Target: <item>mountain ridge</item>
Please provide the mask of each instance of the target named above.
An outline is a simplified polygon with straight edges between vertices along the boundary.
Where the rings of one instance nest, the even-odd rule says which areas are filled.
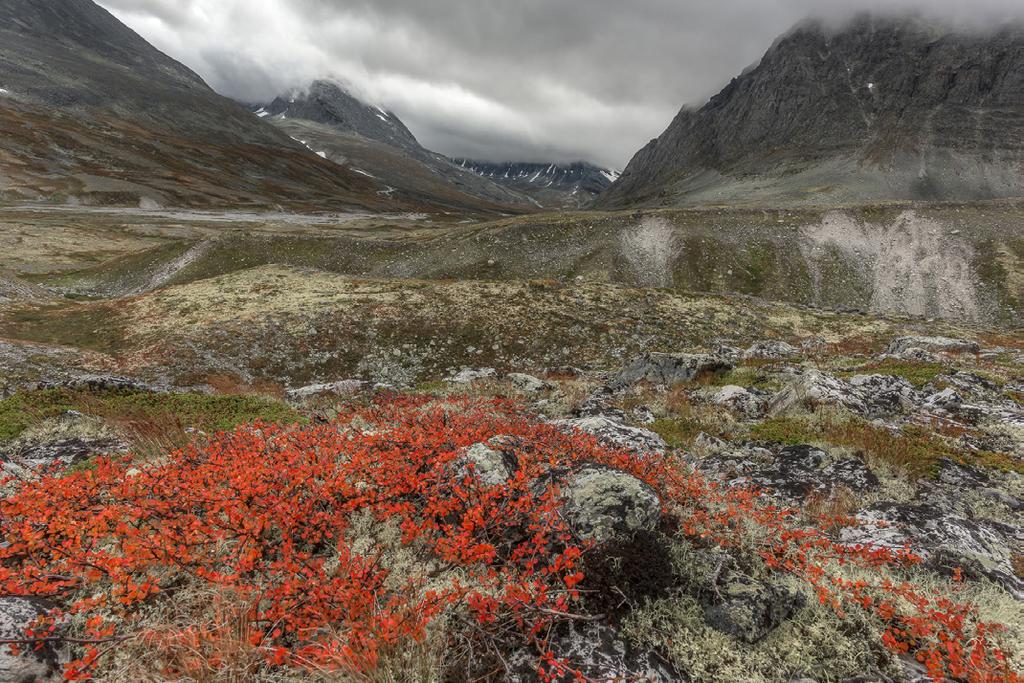
[[[618,182],[596,202],[600,208],[734,202],[846,202],[888,200],[973,200],[1020,196],[1024,144],[1024,27],[1011,23],[989,35],[955,30],[917,18],[862,15],[838,30],[821,22],[802,22],[775,41],[758,64],[746,70],[700,108],[683,107],[663,134],[640,149]]]

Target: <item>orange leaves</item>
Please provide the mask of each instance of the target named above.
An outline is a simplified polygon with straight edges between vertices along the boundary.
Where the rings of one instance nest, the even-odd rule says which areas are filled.
[[[644,456],[604,448],[588,435],[569,436],[529,418],[510,402],[449,400],[444,407],[430,405],[425,397],[392,397],[365,408],[345,407],[336,423],[296,431],[262,423],[213,438],[208,445],[172,453],[163,463],[130,473],[128,461],[102,460],[93,471],[43,479],[0,502],[0,587],[6,594],[46,597],[60,602],[66,613],[84,615],[85,634],[90,641],[145,633],[144,605],[168,598],[185,581],[230,591],[251,608],[244,637],[218,630],[154,634],[154,647],[198,639],[212,654],[201,664],[209,668],[238,648],[257,648],[267,667],[372,670],[383,652],[424,638],[430,623],[462,605],[483,632],[520,632],[524,641],[546,651],[541,636],[553,620],[569,612],[587,581],[580,567],[586,547],[576,541],[560,516],[559,476],[576,463],[596,463],[628,472],[656,489],[683,534],[700,543],[734,547],[745,530],[758,529],[760,554],[769,568],[794,574],[814,588],[823,604],[870,612],[890,625],[882,640],[892,651],[918,655],[938,680],[944,674],[978,683],[1018,681],[989,637],[995,627],[978,624],[970,608],[903,585],[844,581],[824,569],[829,561],[875,568],[917,560],[904,551],[847,548],[832,543],[821,530],[801,528],[793,511],[768,506],[754,490],[723,490],[668,456]],[[471,472],[460,480],[454,464],[463,448],[500,434],[517,440],[518,472],[504,484],[484,487]],[[392,576],[383,547],[356,546],[350,537],[356,513],[400,529],[400,543],[424,555],[424,565],[436,567],[429,576]],[[84,643],[64,676],[81,681],[102,665],[102,651]],[[53,613],[26,640],[60,637],[59,613]],[[551,676],[574,675],[570,664],[547,652],[541,667]]]

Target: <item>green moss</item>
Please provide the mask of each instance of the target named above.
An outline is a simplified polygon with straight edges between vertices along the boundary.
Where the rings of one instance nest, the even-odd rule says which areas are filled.
[[[124,325],[117,309],[111,305],[87,305],[67,303],[54,305],[24,307],[10,311],[0,319],[0,327],[6,335],[24,340],[48,344],[65,345],[90,350],[111,351],[124,345]]]
[[[923,427],[910,425],[897,432],[853,418],[832,418],[816,415],[808,418],[792,417],[780,417],[771,419],[754,426],[751,431],[752,439],[789,445],[814,444],[851,448],[861,453],[869,460],[876,459],[891,465],[912,476],[934,476],[944,458],[979,466],[1018,471],[1023,467],[1008,456],[994,453],[962,453],[931,431]]]
[[[186,394],[164,394],[133,392],[112,392],[80,393],[62,389],[50,389],[41,391],[23,392],[0,402],[0,441],[16,438],[31,426],[71,410],[76,410],[101,417],[115,419],[119,417],[135,420],[145,420],[171,416],[184,425],[207,431],[222,431],[231,429],[241,424],[258,420],[281,423],[293,423],[303,421],[300,414],[282,402],[261,396]]]
[[[67,411],[76,409],[67,392],[55,389],[49,390],[19,393],[0,402],[0,441],[6,441],[17,437],[28,428],[49,418],[56,417]]]
[[[751,437],[755,440],[792,445],[798,445],[821,439],[821,432],[813,429],[808,421],[793,417],[776,417],[764,421],[754,426],[751,430]]]
[[[892,360],[884,360],[864,367],[856,371],[849,371],[838,373],[843,377],[849,377],[860,374],[870,373],[901,377],[917,387],[921,387],[931,383],[940,375],[950,372],[949,366],[938,363],[920,363]]]
[[[691,447],[696,438],[704,429],[699,421],[686,418],[668,418],[655,421],[649,428],[663,438],[670,447],[679,449]]]

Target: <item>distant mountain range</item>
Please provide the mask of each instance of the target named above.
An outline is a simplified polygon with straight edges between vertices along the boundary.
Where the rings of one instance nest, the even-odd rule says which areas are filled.
[[[270,103],[252,106],[255,117],[275,127],[320,156],[377,183],[383,196],[400,195],[451,209],[499,212],[516,212],[536,209],[528,197],[453,164],[448,158],[425,149],[396,115],[359,100],[338,83],[319,79],[306,88],[277,98]]]
[[[91,0],[0,0],[0,201],[229,208],[254,207],[310,211],[349,210],[511,214],[553,209],[600,209],[719,204],[847,204],[893,200],[976,200],[1024,196],[1024,26],[1011,25],[985,33],[968,33],[915,18],[865,16],[838,29],[816,22],[803,23],[777,40],[758,64],[746,70],[701,108],[684,108],[663,134],[639,151],[621,175],[588,163],[498,163],[449,158],[424,148],[395,114],[362,101],[339,84],[325,80],[249,109],[212,91],[194,72],[157,50]]]
[[[482,162],[464,159],[454,159],[457,165],[530,196],[539,206],[547,208],[578,209],[586,207],[620,176],[617,172],[585,162],[578,162],[570,164],[520,163],[509,162],[503,163]]]
[[[276,126],[324,157],[414,195],[447,201],[454,207],[524,209],[577,209],[588,205],[618,177],[617,173],[583,162],[568,164],[536,163],[497,163],[448,158],[424,148],[396,114],[362,101],[340,84],[319,79],[307,87],[253,108],[255,114]]]
[[[838,30],[816,22],[802,24],[776,41],[758,65],[748,69],[700,109],[684,108],[664,133],[637,153],[616,184],[597,201],[600,208],[689,204],[763,203],[837,203],[882,200],[972,200],[1024,196],[1024,28],[1015,24],[990,33],[966,33],[919,19],[864,16]]]

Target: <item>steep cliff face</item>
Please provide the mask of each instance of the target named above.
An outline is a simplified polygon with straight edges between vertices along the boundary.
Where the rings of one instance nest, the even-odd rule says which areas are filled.
[[[776,41],[759,64],[738,77],[700,109],[684,108],[663,135],[642,149],[598,204],[607,207],[776,200],[824,202],[888,199],[981,199],[1021,195],[1024,154],[1024,27],[1011,25],[987,34],[959,32],[917,19],[862,17],[840,29],[807,22]]]

